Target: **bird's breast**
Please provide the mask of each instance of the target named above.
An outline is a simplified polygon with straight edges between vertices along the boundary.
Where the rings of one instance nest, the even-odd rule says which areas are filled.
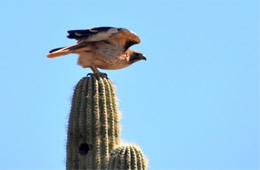
[[[120,69],[125,67],[128,66],[128,61],[127,63],[126,55],[123,51],[119,46],[113,45],[109,43],[104,43],[100,44],[100,43],[95,46],[95,49],[89,52],[84,53],[80,59],[79,65],[84,65],[80,63],[84,63],[84,64],[86,67],[93,66],[103,69]]]
[[[126,58],[125,59],[124,55],[120,55],[120,53],[118,53],[110,52],[109,49],[107,53],[105,52],[102,54],[98,54],[94,57],[97,58],[94,60],[95,64],[96,67],[104,69],[120,69],[125,67],[128,66]]]

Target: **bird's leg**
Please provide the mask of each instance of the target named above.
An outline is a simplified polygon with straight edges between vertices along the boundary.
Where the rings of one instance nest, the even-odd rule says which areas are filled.
[[[90,66],[92,67],[90,67],[93,72],[93,74],[95,74],[99,76],[106,77],[107,79],[107,74],[105,73],[100,72],[96,67]]]
[[[90,67],[94,74],[100,74],[102,72],[98,72],[100,71],[95,67],[92,66]]]

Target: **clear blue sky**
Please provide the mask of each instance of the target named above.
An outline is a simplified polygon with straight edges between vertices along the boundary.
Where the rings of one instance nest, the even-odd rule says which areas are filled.
[[[173,0],[143,1],[139,0],[125,1],[95,1],[77,0],[73,1],[63,0],[46,0],[42,1],[24,0],[18,1],[0,0],[1,41],[0,84],[0,169],[37,169],[60,170],[65,169],[65,155],[67,120],[70,109],[73,89],[78,80],[91,71],[76,65],[77,55],[70,55],[55,59],[47,59],[46,55],[50,49],[71,44],[75,42],[66,38],[66,30],[90,28],[97,26],[113,26],[129,28],[137,33],[142,38],[142,43],[131,48],[144,52],[149,61],[137,63],[125,69],[114,71],[105,71],[117,87],[117,93],[122,114],[122,139],[131,143],[136,143],[140,145],[150,161],[149,166],[151,170],[169,169],[174,170],[254,170],[259,169],[259,58],[259,0]]]

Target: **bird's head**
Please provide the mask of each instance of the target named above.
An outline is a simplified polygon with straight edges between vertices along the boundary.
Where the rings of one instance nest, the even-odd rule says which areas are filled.
[[[137,51],[133,50],[131,50],[129,54],[129,63],[131,64],[141,60],[146,60],[146,57],[141,53]]]

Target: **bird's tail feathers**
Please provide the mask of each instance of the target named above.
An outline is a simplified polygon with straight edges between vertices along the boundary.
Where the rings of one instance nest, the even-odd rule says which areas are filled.
[[[53,58],[69,54],[70,53],[79,53],[83,51],[88,49],[89,47],[85,44],[87,43],[79,43],[66,47],[56,48],[50,51],[48,55],[46,56],[49,58]]]
[[[70,53],[70,50],[66,47],[60,47],[62,48],[58,48],[51,50],[47,56],[49,58],[53,58],[65,55]]]

